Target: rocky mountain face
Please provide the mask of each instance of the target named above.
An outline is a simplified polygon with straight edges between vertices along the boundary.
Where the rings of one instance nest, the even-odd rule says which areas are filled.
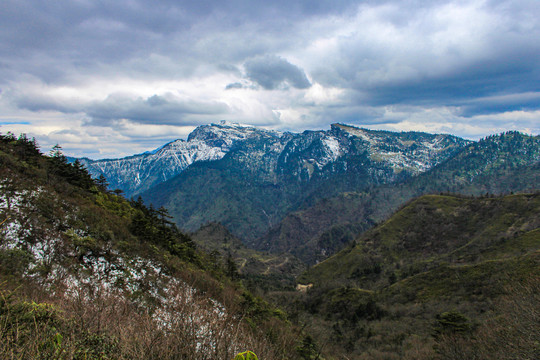
[[[327,177],[334,173],[346,173],[350,167],[354,168],[365,167],[366,174],[373,178],[385,177],[396,178],[403,172],[409,175],[418,174],[427,170],[447,158],[451,151],[466,145],[468,141],[449,135],[436,135],[416,132],[398,133],[383,131],[373,131],[340,124],[333,124],[330,131],[305,132],[294,137],[287,145],[280,157],[279,167],[284,170],[288,169],[292,175],[309,179],[316,174],[321,177]]]
[[[246,140],[255,137],[281,137],[281,133],[234,124],[223,123],[197,127],[190,135],[187,140],[180,139],[173,141],[154,151],[118,159],[91,160],[86,158],[79,160],[95,178],[104,175],[112,189],[121,189],[127,197],[137,194],[180,173],[190,165],[196,162],[218,160],[233,148],[237,142]]]

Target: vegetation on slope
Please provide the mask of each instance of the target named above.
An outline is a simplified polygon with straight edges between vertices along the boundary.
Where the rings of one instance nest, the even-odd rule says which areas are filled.
[[[191,234],[193,241],[199,246],[217,258],[225,259],[225,268],[228,276],[232,278],[241,278],[244,285],[253,292],[264,294],[266,292],[281,289],[294,289],[296,277],[306,270],[306,266],[300,260],[289,254],[279,254],[256,251],[245,246],[241,240],[234,236],[223,225],[216,223],[211,223],[201,227],[197,232]]]
[[[534,305],[539,299],[537,292],[540,282],[540,193],[493,197],[472,197],[441,195],[423,196],[408,203],[388,220],[358,238],[353,244],[327,260],[313,267],[298,279],[307,291],[274,293],[272,298],[285,304],[290,314],[313,334],[329,358],[392,359],[396,358],[421,359],[491,358],[500,351],[502,359],[526,359],[539,357],[540,349],[536,340],[539,334],[538,326],[531,325],[540,319],[540,315]],[[506,345],[498,342],[498,336],[520,343]]]
[[[356,236],[370,228],[374,225],[373,221],[369,218],[369,214],[363,206],[369,198],[365,193],[343,193],[338,196],[321,200],[303,210],[296,211],[289,214],[275,227],[271,229],[266,235],[257,240],[256,248],[275,253],[291,253],[298,257],[307,264],[312,265],[325,259],[340,250],[347,244],[354,240]]]
[[[246,291],[239,283],[227,277],[224,260],[198,250],[190,237],[178,231],[165,210],[145,206],[140,199],[130,201],[107,191],[104,179],[93,180],[79,163],[69,164],[58,146],[47,157],[41,154],[34,140],[22,135],[17,138],[9,134],[0,136],[0,358],[67,359],[197,359],[233,358],[239,351],[251,349],[264,359],[277,359],[296,352],[298,334],[286,321],[284,313]]]

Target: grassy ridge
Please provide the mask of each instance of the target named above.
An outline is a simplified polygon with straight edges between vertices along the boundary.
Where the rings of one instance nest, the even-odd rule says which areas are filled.
[[[421,268],[435,266],[440,262],[457,263],[472,263],[488,258],[507,257],[533,250],[538,247],[538,226],[540,207],[540,195],[513,195],[500,198],[468,198],[451,196],[429,195],[418,198],[406,205],[387,221],[356,240],[356,246],[348,248],[314,267],[300,278],[301,282],[321,283],[337,277],[351,279],[362,273],[368,273],[371,265],[384,266],[387,272],[391,270],[398,277],[402,277]],[[365,277],[379,280],[382,276],[380,271],[376,276],[370,274]]]

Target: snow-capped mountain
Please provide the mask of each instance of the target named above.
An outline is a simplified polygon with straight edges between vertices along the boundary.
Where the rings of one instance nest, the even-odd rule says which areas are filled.
[[[400,133],[385,131],[373,131],[340,124],[332,124],[330,131],[305,132],[295,137],[289,142],[281,155],[281,166],[290,170],[293,175],[310,179],[315,172],[327,177],[336,172],[348,172],[348,167],[364,167],[368,173],[377,176],[377,172],[384,171],[392,178],[404,172],[408,175],[416,175],[425,171],[444,160],[454,151],[468,144],[469,141],[450,135],[438,135],[415,132],[404,132]]]
[[[348,172],[347,167],[365,166],[369,175],[378,178],[385,172],[385,177],[393,178],[403,172],[408,175],[422,173],[448,156],[449,149],[458,148],[467,144],[465,140],[450,135],[436,135],[421,133],[397,133],[381,131],[373,131],[335,123],[329,131],[307,131],[297,134],[266,130],[251,126],[223,122],[198,127],[188,136],[187,140],[175,140],[154,151],[119,159],[81,160],[93,176],[104,175],[112,189],[121,189],[128,197],[142,192],[179,174],[195,162],[220,160],[232,150],[241,146],[241,153],[235,154],[242,157],[246,170],[275,183],[279,181],[278,176],[291,176],[300,180],[310,180],[314,175],[329,176],[333,173]]]
[[[280,221],[288,213],[320,199],[351,191],[365,192],[371,187],[403,180],[423,172],[448,159],[471,142],[451,135],[437,135],[413,132],[401,133],[367,130],[335,123],[328,131],[305,131],[301,133],[279,133],[251,128],[238,128],[230,129],[223,125],[214,125],[198,128],[188,139],[187,143],[197,139],[220,148],[232,136],[238,137],[237,131],[248,131],[251,135],[236,139],[222,158],[214,161],[194,162],[178,175],[141,193],[144,200],[158,207],[163,206],[169,210],[175,221],[183,229],[194,231],[207,222],[214,221],[221,223],[242,239],[255,239]]]
[[[196,162],[218,160],[222,158],[239,142],[247,139],[261,137],[281,137],[281,133],[233,123],[221,122],[222,123],[201,126],[195,129],[186,140],[179,139],[171,142],[154,151],[118,159],[104,159],[100,160],[80,159],[94,177],[104,175],[112,189],[122,189],[127,197],[139,193],[180,173],[190,165]]]
[[[401,200],[429,191],[434,192],[449,191],[463,181],[471,181],[476,177],[489,179],[490,173],[485,171],[491,167],[503,166],[529,165],[538,161],[538,140],[517,134],[492,138],[476,143],[455,136],[414,132],[374,131],[341,124],[333,124],[329,130],[311,131],[296,133],[270,131],[249,126],[224,123],[201,126],[194,130],[186,141],[178,140],[168,144],[153,153],[114,160],[102,160],[89,163],[89,168],[95,176],[103,173],[113,189],[120,188],[129,196],[140,194],[147,203],[167,208],[178,226],[184,230],[195,231],[207,222],[220,222],[236,236],[259,248],[265,243],[278,244],[276,240],[254,243],[292,212],[300,211],[326,199],[346,193],[369,194],[382,185],[391,190],[372,204],[368,212],[373,219],[378,219],[399,204]],[[295,243],[294,239],[309,238],[299,233],[299,221],[291,218],[288,225],[276,233],[284,250]],[[354,207],[344,207],[341,212],[355,216]],[[405,193],[393,192],[392,184],[399,184]],[[318,228],[309,222],[304,228]],[[428,182],[425,175],[434,174]],[[505,153],[517,155],[505,157]]]

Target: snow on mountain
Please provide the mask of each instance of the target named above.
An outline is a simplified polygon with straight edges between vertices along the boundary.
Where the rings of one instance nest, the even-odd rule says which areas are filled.
[[[196,127],[186,140],[175,140],[154,151],[120,159],[110,159],[96,160],[80,159],[94,177],[104,175],[113,189],[117,188],[123,190],[127,197],[142,192],[159,183],[174,177],[195,162],[220,160],[232,150],[242,147],[242,155],[246,168],[253,172],[261,172],[261,178],[276,179],[276,175],[288,172],[299,179],[305,176],[309,179],[316,172],[321,172],[327,165],[341,161],[343,169],[349,165],[347,156],[368,154],[370,161],[392,168],[395,173],[405,171],[415,174],[425,171],[444,159],[445,149],[466,145],[468,141],[448,135],[436,135],[421,133],[399,133],[367,130],[340,124],[333,124],[330,131],[309,131],[299,134],[285,133],[227,122]]]
[[[110,188],[123,190],[127,197],[143,191],[180,173],[194,162],[218,160],[222,158],[239,142],[258,137],[270,137],[279,138],[282,134],[281,132],[259,129],[251,126],[221,121],[221,123],[201,126],[195,129],[189,136],[187,141],[180,139],[173,141],[154,151],[119,159],[105,159],[99,160],[79,159],[95,178],[103,174],[109,183]]]
[[[252,126],[229,122],[225,121],[221,121],[220,124],[203,125],[196,128],[193,132],[189,134],[187,141],[190,142],[200,140],[211,146],[220,148],[225,152],[229,151],[236,142],[263,136],[278,138],[282,136],[281,132],[257,128]]]
[[[441,156],[447,149],[466,145],[471,142],[451,135],[438,135],[416,132],[404,132],[398,133],[386,131],[373,131],[362,129],[340,124],[332,124],[332,130],[337,133],[342,132],[346,134],[350,137],[355,137],[360,139],[364,142],[365,148],[371,159],[376,162],[384,163],[390,166],[397,172],[406,170],[414,174],[418,174],[427,170],[441,162],[445,157]]]

